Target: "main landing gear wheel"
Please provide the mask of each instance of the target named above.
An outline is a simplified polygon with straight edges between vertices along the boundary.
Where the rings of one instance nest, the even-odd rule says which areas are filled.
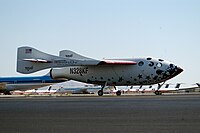
[[[5,90],[4,95],[13,95],[9,92],[11,91],[6,91]]]
[[[158,91],[155,91],[155,95],[162,95],[162,92]]]
[[[121,91],[117,91],[116,94],[117,96],[121,96]]]
[[[107,83],[106,81],[102,86],[102,88],[98,91],[98,95],[101,96],[103,96],[103,91],[104,87],[108,84]]]
[[[99,96],[103,96],[103,90],[99,90],[98,93]]]

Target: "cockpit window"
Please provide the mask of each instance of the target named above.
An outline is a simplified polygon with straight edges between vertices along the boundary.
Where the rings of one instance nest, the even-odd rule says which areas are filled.
[[[147,60],[152,60],[152,58],[148,57]]]
[[[163,61],[165,60],[162,59],[157,59],[162,62]]]
[[[154,62],[150,61],[149,65],[150,67],[154,66]]]
[[[162,67],[162,63],[157,63],[157,67]]]
[[[142,62],[141,60],[138,64],[139,66],[143,66],[144,64],[143,60]]]

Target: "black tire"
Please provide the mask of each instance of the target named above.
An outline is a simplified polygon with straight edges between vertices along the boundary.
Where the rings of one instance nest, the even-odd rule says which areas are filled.
[[[99,96],[103,96],[103,90],[99,90],[98,93]]]
[[[155,95],[162,95],[162,92],[158,91],[155,91]]]
[[[121,96],[121,91],[117,91],[116,94],[117,96]]]
[[[6,91],[5,90],[4,95],[13,95],[9,92],[11,91]]]

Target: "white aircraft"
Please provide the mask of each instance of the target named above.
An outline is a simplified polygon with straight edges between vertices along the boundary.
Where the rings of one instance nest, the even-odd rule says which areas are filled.
[[[165,87],[162,87],[158,90],[154,92],[156,95],[162,95],[162,93],[178,92],[182,91],[187,92],[188,92],[195,89],[199,88],[198,85],[198,83],[194,84],[196,85],[183,86],[181,85],[185,83],[178,83],[173,87],[171,87],[170,84],[166,84]]]
[[[158,90],[154,92],[156,95],[162,95],[162,93],[164,93],[175,92],[176,90],[176,92],[182,89],[180,88],[181,84],[182,83],[177,83],[175,87],[170,87],[171,84],[166,84],[165,87],[162,87]]]
[[[102,86],[87,85],[79,82],[71,81],[69,81],[64,84],[54,86],[44,87],[36,89],[28,90],[23,93],[26,94],[63,94],[67,93],[74,94],[93,94],[93,93],[98,91],[101,87]],[[75,83],[75,87],[73,84],[72,86],[73,82]]]
[[[95,84],[102,85],[102,88],[98,91],[98,95],[101,96],[103,95],[103,90],[105,86],[121,86],[142,85],[148,85],[155,84],[164,83],[165,81],[174,77],[181,73],[183,69],[177,66],[172,63],[165,61],[162,59],[150,58],[152,57],[144,58],[122,59],[110,59],[98,60],[85,57],[78,54],[74,52],[67,50],[60,51],[60,55],[56,56],[44,53],[31,47],[18,47],[17,62],[17,72],[21,73],[26,74],[32,73],[44,69],[51,68],[50,74],[53,79],[61,78],[65,78],[71,80],[71,79],[82,82]],[[121,96],[121,91],[117,91],[116,94]]]
[[[97,86],[95,87],[65,87],[57,89],[56,89],[54,93],[64,93],[79,94],[90,94],[94,92],[96,90],[98,90],[102,88]]]
[[[24,77],[0,77],[0,93],[8,94],[9,95],[11,94],[10,91],[18,90],[23,91],[25,90],[38,88],[51,85],[57,83],[64,82],[67,80],[65,79],[52,79],[49,75],[48,73],[47,75],[41,76]]]
[[[191,86],[187,86],[181,87],[181,84],[185,84],[183,83],[178,83],[173,87],[170,86],[173,84],[165,84],[165,86],[162,86],[162,87],[158,89],[158,86],[154,86],[150,85],[151,86],[138,86],[133,88],[133,87],[132,85],[129,89],[128,87],[128,91],[133,92],[137,92],[146,93],[151,92],[156,94],[157,95],[162,95],[164,93],[176,92],[181,91],[186,91],[184,92],[190,91],[195,89],[200,88],[200,87],[197,82],[196,84]]]

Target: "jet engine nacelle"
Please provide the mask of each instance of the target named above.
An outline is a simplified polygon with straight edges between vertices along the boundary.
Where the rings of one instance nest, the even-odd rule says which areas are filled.
[[[70,73],[68,70],[69,69],[63,68],[54,68],[50,70],[50,75],[52,79],[61,79],[65,78],[67,79],[70,77],[67,76],[69,72]]]
[[[73,67],[74,66],[70,67],[56,68],[52,68],[50,71],[50,75],[52,79],[74,79],[74,78],[78,80],[81,80],[83,75],[84,76],[88,77],[86,76],[89,72],[89,67],[85,66],[77,66]],[[92,71],[92,69],[90,66],[90,70]]]

